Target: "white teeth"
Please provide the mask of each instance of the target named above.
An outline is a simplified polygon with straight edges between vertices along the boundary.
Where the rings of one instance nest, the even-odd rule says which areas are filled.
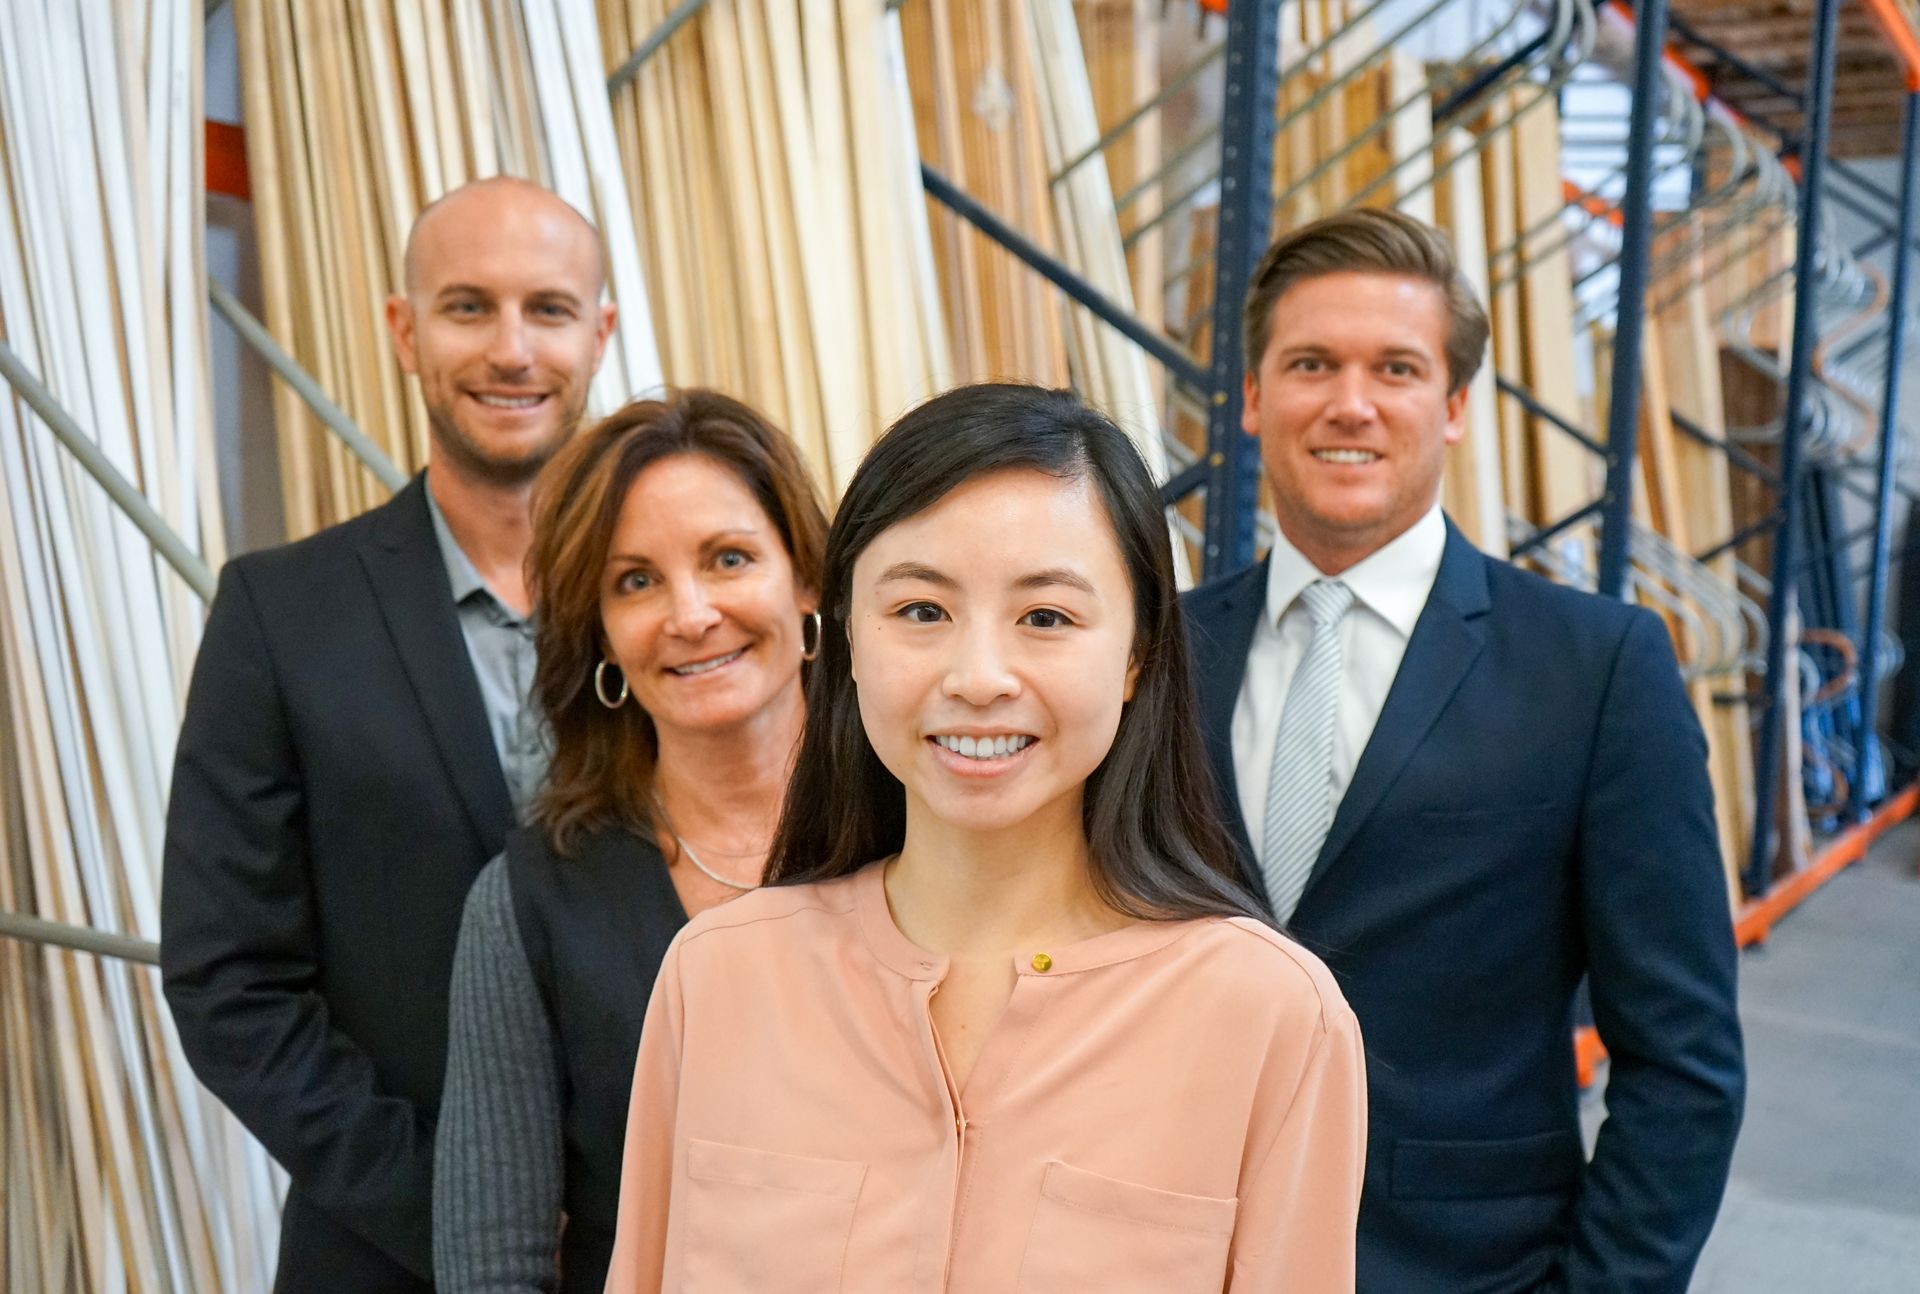
[[[1022,735],[1004,735],[992,737],[952,736],[937,736],[933,739],[944,748],[966,758],[984,760],[1004,757],[1016,753],[1032,743],[1033,737]]]
[[[525,409],[538,405],[546,397],[539,395],[519,397],[510,397],[479,393],[474,396],[478,401],[491,407],[506,409]]]
[[[1378,459],[1379,455],[1370,451],[1351,449],[1314,450],[1314,456],[1323,461],[1339,464],[1354,465],[1369,463]]]
[[[695,675],[705,673],[731,662],[739,657],[745,649],[743,648],[710,660],[672,668],[670,672],[683,676]]]

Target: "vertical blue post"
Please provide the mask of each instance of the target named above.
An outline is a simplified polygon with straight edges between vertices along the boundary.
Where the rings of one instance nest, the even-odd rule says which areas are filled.
[[[1886,776],[1876,732],[1881,661],[1880,642],[1884,620],[1892,529],[1892,510],[1897,462],[1897,429],[1912,262],[1910,242],[1914,229],[1920,159],[1920,90],[1910,90],[1905,101],[1900,196],[1889,311],[1888,362],[1880,419],[1875,524],[1866,619],[1860,663],[1860,757],[1848,807],[1856,821],[1868,817],[1873,798],[1885,794]]]
[[[1668,0],[1641,0],[1634,8],[1635,34],[1632,97],[1627,145],[1627,183],[1621,205],[1623,241],[1618,273],[1618,298],[1607,437],[1607,467],[1597,588],[1605,596],[1624,598],[1629,557],[1634,473],[1639,425],[1645,307],[1652,235],[1653,152],[1662,91],[1661,67],[1667,22]]]
[[[1775,846],[1774,810],[1783,741],[1781,710],[1787,687],[1797,685],[1797,671],[1788,668],[1787,611],[1793,602],[1800,523],[1796,514],[1802,495],[1801,444],[1806,415],[1817,314],[1813,297],[1814,266],[1817,253],[1821,196],[1830,126],[1838,0],[1816,0],[1813,18],[1813,56],[1809,68],[1805,128],[1800,147],[1801,168],[1795,273],[1794,317],[1779,463],[1779,526],[1775,529],[1765,677],[1755,757],[1755,808],[1752,847],[1745,879],[1748,895],[1757,896],[1767,889]]]
[[[1219,211],[1212,320],[1203,575],[1210,580],[1252,563],[1260,466],[1257,442],[1241,430],[1243,365],[1256,365],[1260,357],[1243,355],[1240,308],[1253,270],[1267,243],[1272,204],[1272,156],[1277,86],[1279,0],[1229,0],[1226,44]]]

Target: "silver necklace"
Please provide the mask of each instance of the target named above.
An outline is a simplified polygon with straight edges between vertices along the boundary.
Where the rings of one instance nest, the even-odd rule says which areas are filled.
[[[716,873],[703,864],[697,855],[677,832],[656,788],[652,792],[652,799],[655,807],[680,853],[687,858],[700,873],[714,881],[735,890],[745,892],[760,888],[759,883],[742,883]]]

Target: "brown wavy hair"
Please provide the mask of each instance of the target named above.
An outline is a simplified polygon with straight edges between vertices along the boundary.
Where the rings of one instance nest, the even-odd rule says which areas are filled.
[[[1451,396],[1469,383],[1483,362],[1491,326],[1484,308],[1458,268],[1450,243],[1440,231],[1409,215],[1389,209],[1357,208],[1343,211],[1279,236],[1263,255],[1252,276],[1243,310],[1242,328],[1246,371],[1258,375],[1269,341],[1275,304],[1294,283],[1327,274],[1352,271],[1404,275],[1430,284],[1442,293],[1448,317],[1445,351]]]
[[[604,567],[621,507],[639,474],[654,463],[680,455],[700,455],[734,473],[756,498],[784,543],[799,588],[819,589],[828,523],[812,480],[793,441],[746,404],[713,390],[691,388],[633,402],[574,436],[542,471],[536,482],[527,577],[536,607],[535,636],[538,661],[531,691],[551,737],[548,776],[529,813],[559,854],[568,855],[585,832],[618,825],[643,833],[651,830],[649,803],[657,745],[653,721],[637,703],[609,710],[594,695],[593,673],[607,652],[600,610]]]

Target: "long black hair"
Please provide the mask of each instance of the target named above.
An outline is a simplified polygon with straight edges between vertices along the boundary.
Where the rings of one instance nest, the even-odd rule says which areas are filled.
[[[905,791],[871,746],[860,717],[846,631],[854,563],[879,533],[927,509],[970,479],[1007,469],[1028,469],[1095,485],[1127,568],[1134,604],[1137,681],[1108,754],[1086,781],[1083,816],[1095,891],[1113,909],[1141,919],[1179,919],[1217,915],[1266,918],[1239,881],[1202,743],[1165,517],[1151,475],[1126,434],[1072,392],[1019,384],[977,384],[951,390],[909,411],[874,445],[852,479],[828,536],[821,590],[825,624],[808,686],[806,727],[766,872],[767,884],[798,884],[845,876],[902,848],[906,826]]]

